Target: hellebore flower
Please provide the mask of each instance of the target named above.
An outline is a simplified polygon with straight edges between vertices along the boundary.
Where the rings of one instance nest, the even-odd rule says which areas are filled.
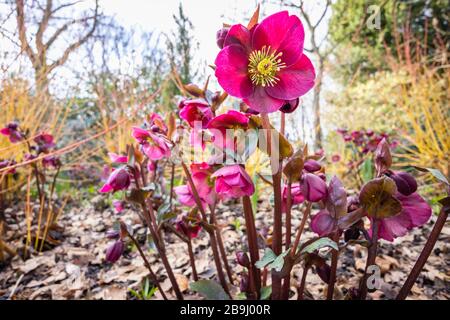
[[[38,153],[42,153],[40,152],[46,153],[51,149],[55,147],[54,138],[52,135],[44,132],[38,135],[34,138],[34,142],[38,145]]]
[[[160,133],[161,132],[166,133],[168,129],[161,116],[156,113],[151,113],[151,114],[147,116],[147,119],[145,123],[147,127],[151,129],[152,132]]]
[[[262,113],[270,113],[279,110],[287,101],[296,99],[308,92],[314,86],[315,74],[314,68],[308,57],[303,54],[304,31],[303,26],[298,17],[289,15],[288,11],[282,11],[266,18],[250,30],[240,24],[232,25],[224,41],[223,48],[219,53],[215,61],[216,69],[215,74],[219,83],[226,92],[232,96],[242,99],[251,108]]]
[[[236,150],[234,135],[230,138],[227,134],[227,130],[242,129],[247,129],[249,122],[249,118],[244,114],[240,112],[233,110],[229,110],[227,113],[219,115],[211,120],[208,125],[208,128],[211,132],[213,136],[215,145],[222,149],[227,149]]]
[[[114,207],[116,212],[119,213],[121,213],[124,209],[124,202],[120,200],[113,200],[112,203],[113,207]]]
[[[305,161],[304,165],[304,169],[309,172],[312,173],[320,170],[323,167],[318,162],[312,159],[308,159],[310,160]]]
[[[305,199],[304,195],[302,193],[300,183],[295,183],[291,185],[291,199],[292,203],[290,204],[294,205],[302,203]],[[282,212],[286,212],[287,200],[288,187],[286,184],[283,189],[283,193],[282,194],[283,198],[282,205]]]
[[[215,189],[217,194],[226,198],[239,198],[245,196],[249,196],[253,194],[255,190],[252,180],[242,166],[238,165],[231,165],[229,166],[225,166],[214,173],[211,177],[216,179],[215,185]]]
[[[115,242],[107,249],[106,254],[106,260],[111,263],[115,263],[121,256],[123,254],[124,248],[125,247],[123,242],[122,240],[118,240]]]
[[[198,121],[202,123],[202,128],[205,129],[210,121],[213,117],[213,113],[210,107],[206,101],[199,99],[193,100],[186,100],[183,102],[183,106],[179,113],[180,117],[186,121],[193,129],[194,125],[194,122]]]
[[[193,217],[189,214],[184,214],[179,216],[178,217],[175,226],[177,230],[186,236],[191,239],[193,239],[197,237],[202,228],[196,221],[196,217]]]
[[[171,153],[169,143],[163,136],[157,134],[138,127],[132,127],[132,136],[142,145],[143,151],[149,159],[154,161],[159,160],[165,157],[169,157]]]
[[[420,195],[416,193],[406,196],[398,192],[397,192],[395,196],[401,203],[402,209],[398,215],[388,218],[380,219],[379,232],[379,237],[388,241],[392,242],[395,238],[404,236],[407,232],[415,227],[423,226],[428,221],[431,216],[432,212],[431,208],[425,200]],[[372,231],[371,227],[369,231],[370,236]]]
[[[108,155],[112,163],[119,164],[126,164],[128,161],[128,157],[125,155],[120,155],[115,153],[109,152]]]
[[[15,161],[5,160],[1,161],[0,162],[0,169],[3,169],[7,167],[15,165],[16,163]],[[15,169],[11,169],[7,171],[6,174],[15,174],[16,172],[16,170]]]
[[[388,176],[392,179],[393,179],[397,187],[398,191],[402,194],[406,196],[408,196],[412,194],[417,191],[417,183],[414,177],[410,174],[406,172],[393,172]]]
[[[332,232],[333,231],[336,224],[336,219],[333,218],[327,210],[320,210],[316,215],[312,217],[310,226],[313,232],[317,233],[319,236],[323,236],[328,234]]]
[[[115,170],[110,174],[106,182],[102,188],[100,190],[101,193],[115,192],[121,190],[127,189],[131,183],[131,179],[130,175],[127,170],[123,167]]]
[[[306,199],[311,202],[316,202],[320,201],[326,197],[327,193],[327,187],[325,181],[316,175],[309,173],[305,173],[302,178],[302,191]]]
[[[198,164],[191,164],[191,176],[202,203],[203,207],[209,204],[213,204],[215,200],[215,195],[213,186],[211,180],[211,169],[208,164],[204,163]],[[196,204],[194,196],[190,184],[179,186],[174,188],[175,193],[178,195],[178,199],[181,204],[188,206],[195,206]]]
[[[0,133],[8,137],[11,143],[16,143],[22,140],[23,138],[23,136],[19,130],[18,124],[15,122],[11,122],[4,128],[0,129]]]
[[[44,167],[51,167],[56,168],[60,166],[61,166],[61,162],[59,158],[55,156],[48,156],[44,158],[43,157],[42,163]]]

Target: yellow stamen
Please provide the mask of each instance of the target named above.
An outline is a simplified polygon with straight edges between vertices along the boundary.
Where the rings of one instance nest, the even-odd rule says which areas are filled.
[[[271,50],[271,46],[263,46],[261,50],[256,50],[251,53],[249,57],[248,72],[252,83],[256,85],[260,85],[264,87],[269,86],[274,86],[280,79],[275,75],[283,68],[287,65],[281,60],[282,52],[276,54],[276,50]]]

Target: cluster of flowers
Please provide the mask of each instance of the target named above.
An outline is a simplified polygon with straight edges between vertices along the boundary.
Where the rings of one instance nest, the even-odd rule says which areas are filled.
[[[164,245],[159,234],[162,224],[188,244],[193,272],[197,279],[190,241],[203,229],[208,232],[219,279],[225,292],[229,294],[228,285],[222,273],[219,251],[221,244],[220,232],[215,224],[215,207],[219,201],[242,198],[250,257],[243,251],[236,252],[236,260],[249,271],[241,276],[241,290],[249,298],[259,298],[261,286],[260,268],[266,268],[271,261],[276,261],[277,266],[268,268],[272,273],[272,299],[288,298],[291,271],[294,264],[304,260],[306,265],[314,264],[322,279],[327,282],[332,296],[334,285],[339,243],[342,234],[346,242],[364,237],[374,260],[373,250],[379,238],[391,241],[415,227],[423,225],[431,217],[431,208],[417,192],[417,183],[410,173],[391,171],[392,159],[386,135],[378,135],[371,131],[340,131],[345,140],[359,148],[362,155],[373,151],[375,159],[376,178],[366,183],[357,195],[349,196],[338,177],[331,178],[328,183],[324,166],[319,162],[324,152],[308,155],[307,146],[295,152],[285,137],[271,126],[268,114],[280,111],[281,116],[294,111],[299,105],[300,98],[314,86],[315,72],[312,63],[303,53],[304,30],[299,18],[280,11],[258,23],[253,20],[247,27],[239,24],[221,29],[217,34],[217,41],[220,51],[215,61],[215,74],[225,93],[214,93],[191,84],[184,87],[193,97],[180,101],[178,114],[181,121],[178,125],[172,116],[166,122],[158,114],[151,114],[141,127],[134,127],[131,133],[140,148],[129,147],[127,155],[109,154],[114,166],[100,192],[127,190],[127,199],[139,203],[143,209],[145,223],[152,234],[158,251],[178,298],[182,298],[165,255]],[[273,250],[259,262],[259,239],[249,198],[255,191],[255,186],[245,167],[245,161],[257,148],[265,152],[271,157],[272,179],[275,206],[271,241]],[[153,198],[154,188],[149,188],[149,182],[157,183],[156,172],[164,163],[181,164],[188,183],[175,187],[171,185],[168,198],[172,199],[172,193],[177,194],[179,203],[188,208],[188,212],[176,211],[169,202],[172,211],[180,214],[158,222],[153,211],[157,209],[159,217],[162,205],[154,207]],[[311,218],[310,227],[319,235],[306,244],[328,237],[334,241],[334,271],[318,253],[319,245],[305,254],[299,241],[313,202],[323,208]],[[194,148],[215,150],[207,160],[185,164],[181,155],[175,151],[183,138],[174,128],[185,128],[186,124],[190,134],[189,142]],[[123,229],[109,234],[117,241],[108,249],[107,260],[115,262],[124,251],[124,238],[131,235]],[[291,246],[291,207],[305,202],[306,209],[294,243]],[[231,110],[221,114],[215,114],[227,94],[242,100],[241,111]],[[247,134],[253,130],[266,131],[266,135],[253,144],[242,143],[242,133]],[[286,252],[282,253],[282,213],[286,214]],[[270,148],[273,137],[279,137],[278,151]],[[364,223],[366,216],[372,224],[368,230]],[[234,162],[222,161],[231,154]],[[122,210],[123,204],[115,203],[116,210]],[[227,270],[227,257],[222,257]],[[210,220],[205,214],[209,208]],[[362,292],[358,298],[366,298]]]
[[[51,134],[44,132],[37,134],[30,142],[28,135],[29,135],[27,130],[22,130],[17,122],[11,122],[1,129],[0,130],[1,134],[8,137],[10,142],[14,144],[24,141],[28,147],[28,152],[24,156],[24,160],[31,160],[36,158],[42,154],[48,154],[56,145],[54,141],[54,138]],[[62,165],[58,156],[49,155],[42,159],[42,165],[47,168],[56,168]],[[16,163],[12,160],[5,160],[0,163],[0,168],[10,166]],[[14,168],[9,173],[15,173]],[[30,143],[34,141],[34,144]]]
[[[345,142],[355,148],[361,154],[367,154],[375,151],[379,143],[384,139],[389,140],[389,135],[386,133],[376,133],[372,130],[368,129],[366,130],[355,130],[350,132],[346,129],[341,128],[336,130],[342,137]],[[391,140],[390,147],[394,149],[398,144],[398,140]]]

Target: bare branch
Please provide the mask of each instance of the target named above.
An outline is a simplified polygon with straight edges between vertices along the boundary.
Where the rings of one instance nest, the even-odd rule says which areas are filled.
[[[16,0],[17,23],[19,35],[19,39],[21,44],[21,50],[27,54],[33,65],[37,64],[36,63],[36,58],[35,54],[30,46],[26,36],[25,14],[24,9],[24,0]]]
[[[94,19],[93,24],[90,30],[82,37],[77,41],[73,43],[66,49],[61,57],[53,62],[48,68],[48,73],[50,73],[57,67],[65,63],[69,57],[71,53],[85,43],[94,33],[96,29],[98,21],[99,13],[99,7],[98,0],[96,0],[95,3],[95,12],[93,18]]]
[[[52,0],[47,0],[42,19],[39,23],[39,25],[38,30],[36,34],[36,48],[38,52],[38,55],[42,57],[42,53],[44,52],[43,37],[43,35],[48,26],[52,11],[52,4],[53,4]]]

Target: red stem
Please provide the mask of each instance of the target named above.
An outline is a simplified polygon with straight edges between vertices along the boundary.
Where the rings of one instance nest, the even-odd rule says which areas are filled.
[[[361,281],[360,286],[360,297],[361,301],[366,299],[368,290],[367,285],[368,274],[367,273],[368,267],[372,265],[375,265],[376,256],[377,252],[378,240],[379,220],[376,218],[373,219],[372,233],[372,237],[370,245],[368,249],[368,253],[366,265],[364,275]]]
[[[424,247],[407,279],[398,294],[395,300],[404,300],[408,295],[430,255],[436,243],[450,212],[450,208],[444,206],[441,211],[433,228]]]
[[[333,300],[334,288],[336,280],[337,264],[338,264],[339,250],[333,250],[335,249],[332,250],[331,267],[330,276],[328,285],[327,296],[327,300]],[[332,240],[338,243],[340,235],[338,230],[332,237]]]
[[[256,292],[256,296],[258,299],[260,295],[261,283],[261,277],[260,270],[255,267],[255,263],[259,260],[259,253],[257,239],[257,233],[254,218],[250,197],[245,195],[243,198],[243,205],[247,234],[247,238],[250,255],[251,264],[251,268],[249,268],[249,275],[252,280],[255,287]]]

